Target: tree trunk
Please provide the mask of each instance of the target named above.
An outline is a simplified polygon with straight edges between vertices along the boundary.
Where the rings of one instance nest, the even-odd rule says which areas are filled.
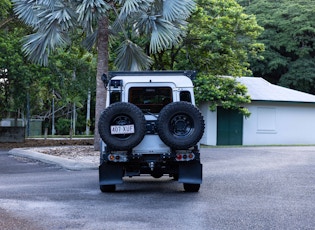
[[[52,125],[51,134],[54,135],[55,135],[55,102],[54,100],[55,96],[55,92],[53,88],[52,103]]]
[[[106,90],[103,82],[101,78],[102,74],[108,74],[108,32],[109,26],[107,17],[104,17],[99,20],[98,25],[97,51],[98,55],[97,64],[96,89],[96,95],[95,118],[94,141],[94,150],[100,150],[100,137],[98,129],[98,123],[101,112],[104,110],[106,101]]]
[[[87,106],[86,121],[86,135],[89,135],[90,133],[90,109],[91,105],[90,107],[91,103],[91,92],[89,88],[87,98]]]

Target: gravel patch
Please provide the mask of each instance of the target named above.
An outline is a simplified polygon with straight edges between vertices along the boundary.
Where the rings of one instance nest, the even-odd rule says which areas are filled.
[[[25,150],[37,152],[41,153],[60,157],[81,162],[85,162],[98,163],[99,161],[99,151],[95,151],[93,146],[59,146],[53,147],[49,146],[51,147],[42,147],[28,148],[24,148]]]

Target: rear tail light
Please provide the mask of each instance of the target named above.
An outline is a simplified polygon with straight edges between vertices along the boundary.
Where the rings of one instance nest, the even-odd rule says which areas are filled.
[[[181,161],[183,157],[182,158],[182,154],[177,154],[176,156],[176,160],[179,161]]]
[[[190,161],[195,159],[195,157],[194,153],[177,153],[176,156],[176,161]]]
[[[108,160],[112,162],[127,162],[128,160],[127,155],[124,153],[118,153],[120,154],[114,153],[112,153],[108,155]]]
[[[109,161],[114,161],[115,160],[115,156],[112,154],[111,153],[108,157]]]

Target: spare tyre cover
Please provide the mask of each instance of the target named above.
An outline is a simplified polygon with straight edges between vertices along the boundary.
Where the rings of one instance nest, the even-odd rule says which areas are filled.
[[[177,149],[186,149],[196,145],[203,135],[205,126],[203,117],[199,109],[192,104],[188,102],[181,101],[168,104],[162,109],[158,118],[157,127],[158,133],[161,139],[164,143],[172,148]]]
[[[99,133],[101,138],[104,142],[108,146],[113,150],[127,150],[132,148],[139,144],[142,140],[146,132],[146,123],[145,118],[142,112],[138,107],[133,104],[124,102],[118,102],[113,104],[108,107],[101,113],[100,118],[98,124]]]

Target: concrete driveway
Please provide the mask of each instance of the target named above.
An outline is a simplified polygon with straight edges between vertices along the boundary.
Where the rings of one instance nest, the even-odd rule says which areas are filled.
[[[0,212],[5,212],[4,216],[10,216],[12,220],[17,220],[30,229],[175,229],[271,229],[314,229],[315,223],[315,147],[311,146],[304,147],[262,147],[202,148],[203,176],[203,183],[199,193],[185,193],[181,185],[167,177],[156,179],[146,176],[125,179],[125,183],[117,186],[117,192],[105,194],[99,191],[97,170],[70,171],[62,168],[19,157],[10,157],[4,152],[0,154]],[[11,226],[4,219],[1,226]]]

